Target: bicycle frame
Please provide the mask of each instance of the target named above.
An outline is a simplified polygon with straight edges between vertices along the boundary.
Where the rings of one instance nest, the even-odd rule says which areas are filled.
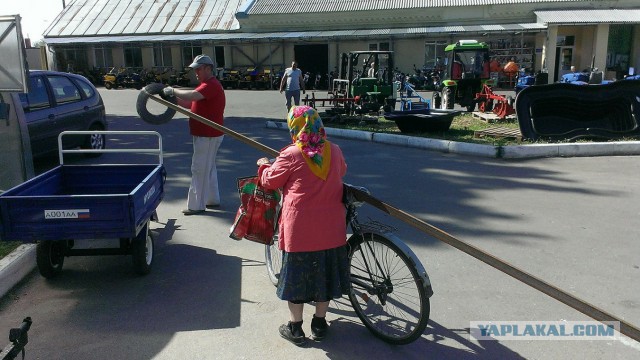
[[[348,244],[352,244],[358,239],[362,238],[369,250],[373,253],[370,245],[366,239],[375,235],[386,238],[399,248],[408,256],[420,277],[422,285],[425,288],[428,299],[433,295],[432,286],[428,275],[424,267],[418,259],[414,252],[400,239],[395,234],[391,232],[391,227],[378,223],[364,224],[360,224],[356,208],[360,205],[349,195],[346,200],[347,204],[347,222],[354,233],[347,239]],[[388,288],[391,284],[386,283],[388,279],[383,279],[383,283],[377,283],[375,279],[352,275],[351,282],[365,288],[369,294],[380,296],[381,302],[386,304],[385,294],[390,292]],[[374,256],[375,260],[375,264],[365,263],[367,274],[372,275],[371,266],[376,266],[379,270],[383,270],[378,259]]]

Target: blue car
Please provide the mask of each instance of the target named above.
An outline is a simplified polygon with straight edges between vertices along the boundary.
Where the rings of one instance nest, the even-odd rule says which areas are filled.
[[[35,70],[29,72],[29,92],[19,94],[30,138],[32,154],[34,158],[42,157],[57,152],[58,148],[57,138],[60,132],[67,131],[107,130],[107,123],[104,103],[96,88],[83,76],[75,74],[50,71]],[[67,148],[105,149],[105,136],[101,134],[93,134],[84,136],[70,136],[65,141],[62,147]],[[99,156],[99,153],[93,153],[88,156]]]

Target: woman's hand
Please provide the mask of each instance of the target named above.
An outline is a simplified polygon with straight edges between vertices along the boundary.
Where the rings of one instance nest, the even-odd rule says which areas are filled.
[[[264,157],[257,160],[257,166],[259,166],[266,165],[270,163],[269,159],[265,157]]]

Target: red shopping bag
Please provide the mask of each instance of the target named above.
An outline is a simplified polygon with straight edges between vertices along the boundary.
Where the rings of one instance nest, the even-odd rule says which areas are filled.
[[[256,176],[237,178],[238,191],[241,203],[230,231],[230,237],[236,240],[246,239],[252,241],[268,245],[272,244],[277,222],[277,215],[279,208],[281,197],[281,192],[279,189],[273,190],[266,189],[259,184],[259,178]]]

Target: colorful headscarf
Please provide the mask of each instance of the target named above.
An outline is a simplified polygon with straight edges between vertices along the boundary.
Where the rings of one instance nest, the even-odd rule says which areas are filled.
[[[331,161],[331,156],[330,145],[326,138],[325,130],[321,119],[317,111],[313,108],[309,106],[294,106],[289,111],[287,124],[291,134],[292,140],[301,151],[304,158],[311,171],[322,180],[326,180],[328,174]]]

